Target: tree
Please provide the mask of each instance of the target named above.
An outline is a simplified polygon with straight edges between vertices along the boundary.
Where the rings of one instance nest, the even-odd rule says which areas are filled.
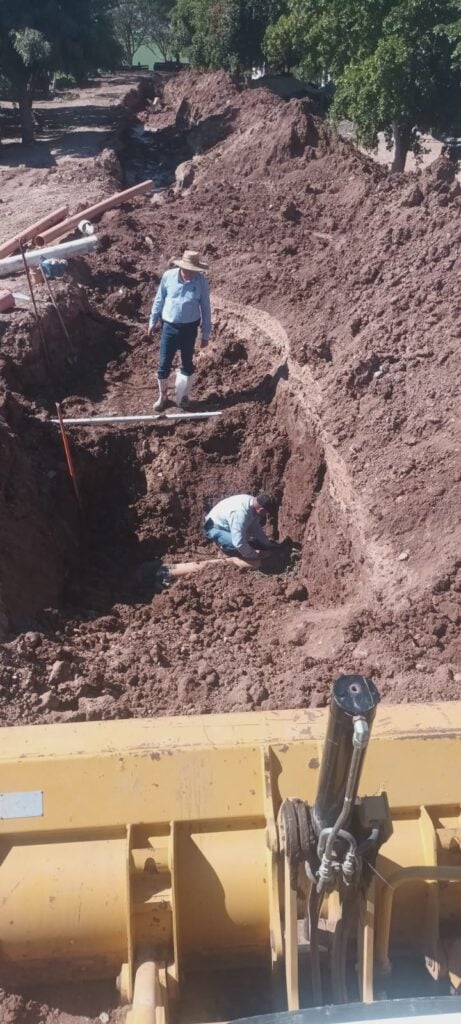
[[[36,79],[40,72],[47,68],[51,53],[51,46],[42,33],[36,29],[26,28],[21,31],[11,31],[9,38],[9,47],[4,46],[6,58],[5,65],[5,71],[14,89],[21,113],[22,137],[24,142],[32,142],[34,135],[34,126],[32,112],[33,93]]]
[[[23,142],[32,142],[34,137],[32,106],[38,75],[58,69],[72,73],[80,82],[88,72],[103,67],[110,67],[119,60],[119,49],[114,36],[111,21],[109,17],[110,0],[72,0],[72,5],[66,0],[47,0],[41,4],[33,0],[0,0],[0,75],[10,83],[13,97],[19,105]]]
[[[302,50],[300,46],[299,39],[296,35],[293,28],[293,21],[291,15],[285,13],[280,16],[277,22],[269,26],[266,31],[263,48],[269,64],[273,70],[286,73],[299,64],[302,59]]]
[[[125,58],[131,66],[135,52],[140,46],[144,45],[151,49],[151,44],[155,43],[165,59],[169,51],[171,32],[171,22],[170,13],[173,0],[120,0],[113,12],[113,18],[116,35],[122,46]]]
[[[134,55],[138,48],[146,42],[147,24],[146,10],[147,6],[145,0],[123,0],[114,9],[113,18],[116,35],[121,44],[126,61],[132,66]]]
[[[172,11],[174,0],[150,0],[150,8],[148,24],[148,30],[149,40],[144,44],[149,47],[152,42],[156,44],[162,55],[165,61],[174,51],[172,45]]]
[[[461,0],[288,0],[288,14],[267,32],[264,45],[268,58],[278,63],[291,60],[305,76],[333,77],[336,89],[331,115],[334,120],[347,116],[354,121],[358,141],[369,148],[377,146],[378,132],[384,132],[389,145],[395,144],[393,171],[404,170],[407,153],[411,148],[418,151],[418,139],[421,131],[448,130],[459,114],[461,93]]]
[[[267,26],[282,12],[281,0],[177,0],[173,15],[173,32],[176,49],[185,54],[193,66],[205,68],[223,68],[232,72],[242,71],[263,63],[264,59],[262,45]]]

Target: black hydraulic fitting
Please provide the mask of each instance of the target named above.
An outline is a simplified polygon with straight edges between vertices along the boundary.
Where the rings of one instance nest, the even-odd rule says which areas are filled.
[[[375,716],[376,708],[380,698],[378,691],[371,680],[359,675],[344,675],[339,677],[333,685],[328,724],[320,769],[318,789],[315,803],[312,812],[313,825],[317,836],[324,828],[333,828],[343,808],[350,767],[354,750],[354,725],[356,719],[364,719],[370,729]],[[362,752],[357,778],[357,788],[365,752],[365,747]]]

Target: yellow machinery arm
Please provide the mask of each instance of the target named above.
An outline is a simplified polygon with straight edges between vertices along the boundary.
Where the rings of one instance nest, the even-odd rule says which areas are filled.
[[[461,763],[461,703],[380,707],[363,767],[361,789],[370,796],[354,807],[360,833],[352,883],[348,889],[346,846],[353,861],[353,847],[337,836],[330,858],[319,855],[311,821],[308,840],[315,845],[309,862],[303,846],[296,852],[290,837],[291,808],[301,805],[318,813],[319,770],[331,739],[328,712],[306,710],[12,728],[2,730],[0,752],[0,982],[17,984],[37,971],[51,979],[118,975],[123,998],[133,1002],[132,1021],[160,1021],[168,1010],[168,999],[180,994],[184,975],[252,963],[285,968],[287,1007],[299,1006],[298,957],[312,953],[313,934],[306,936],[303,927],[308,892],[317,897],[321,955],[354,893],[353,928],[358,928],[359,987],[363,1001],[373,1000],[373,967],[389,972],[390,958],[402,951],[424,957],[434,977],[448,973],[457,986],[461,912],[460,793]],[[381,834],[379,853],[366,842],[373,829]],[[320,843],[328,846],[329,828]]]

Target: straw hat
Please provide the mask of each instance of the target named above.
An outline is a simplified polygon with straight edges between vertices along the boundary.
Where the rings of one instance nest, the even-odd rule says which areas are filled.
[[[199,271],[208,269],[208,263],[200,259],[200,255],[197,251],[189,250],[185,250],[181,258],[172,258],[170,262],[173,265],[186,270],[199,272]]]

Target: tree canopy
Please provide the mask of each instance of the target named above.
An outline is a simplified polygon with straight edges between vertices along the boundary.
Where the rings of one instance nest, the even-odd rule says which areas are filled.
[[[122,47],[125,58],[131,66],[134,54],[139,47],[143,45],[149,46],[155,43],[165,59],[170,51],[171,31],[171,11],[173,0],[121,0],[113,6],[113,19],[116,35]]]
[[[0,0],[0,77],[7,80],[20,107],[24,140],[33,138],[32,99],[39,74],[57,69],[72,73],[79,81],[90,71],[115,65],[123,53],[130,64],[137,47],[155,42],[165,57],[171,52],[182,53],[193,66],[239,72],[261,64],[266,57],[272,67],[282,70],[295,69],[304,77],[334,81],[335,91],[331,114],[335,120],[346,116],[354,122],[359,143],[373,149],[381,132],[395,143],[394,169],[403,170],[408,149],[417,149],[420,131],[450,131],[459,117],[461,89],[461,0],[175,0],[146,0]]]
[[[114,36],[110,14],[111,0],[48,0],[39,3],[35,0],[0,0],[0,75],[10,83],[13,98],[19,103],[24,141],[32,141],[34,132],[32,105],[37,77],[47,71],[60,70],[72,73],[79,81],[88,73],[104,67],[110,67],[119,60],[120,52]]]
[[[173,26],[176,49],[187,57],[193,66],[205,68],[223,68],[232,72],[242,71],[264,62],[262,44],[267,27],[277,18],[282,9],[282,0],[177,0],[173,15]]]
[[[461,0],[288,0],[288,12],[266,31],[264,46],[269,61],[280,68],[297,66],[302,74],[309,77],[333,78],[336,88],[332,111],[332,118],[348,117],[355,123],[358,141],[369,148],[377,146],[378,132],[384,132],[389,143],[395,141],[394,170],[403,170],[407,153],[411,147],[417,151],[419,132],[448,130],[459,116],[461,91]]]

